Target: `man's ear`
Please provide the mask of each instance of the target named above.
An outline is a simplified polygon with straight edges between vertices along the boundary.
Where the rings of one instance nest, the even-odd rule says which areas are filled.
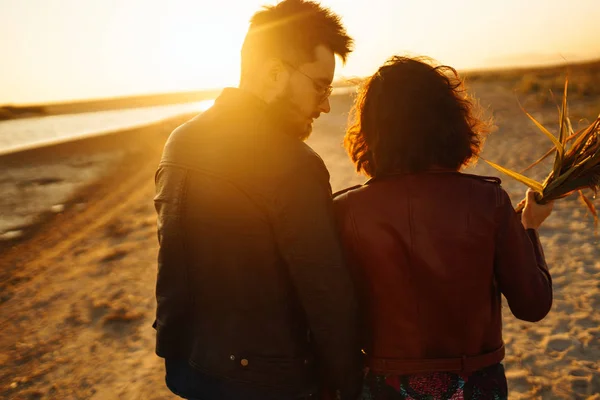
[[[266,77],[268,82],[271,87],[279,89],[283,88],[287,85],[290,75],[290,74],[284,63],[278,58],[272,58],[267,61],[265,65],[266,73]]]
[[[261,63],[256,72],[252,77],[248,77],[248,83],[255,86],[257,88],[261,98],[268,103],[281,96],[286,90],[288,86],[291,74],[283,61],[277,58],[271,58]]]

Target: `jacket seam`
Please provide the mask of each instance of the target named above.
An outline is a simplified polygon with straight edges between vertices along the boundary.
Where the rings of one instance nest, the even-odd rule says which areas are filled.
[[[195,308],[194,299],[190,285],[191,280],[189,271],[190,267],[190,262],[187,250],[187,242],[184,234],[181,239],[181,245],[185,261],[184,266],[184,271],[186,295],[188,305],[193,309]],[[184,178],[180,191],[181,211],[178,215],[178,227],[180,232],[184,233],[183,218],[187,210],[187,199],[189,176],[189,170],[184,169]],[[192,327],[196,324],[192,321]]]

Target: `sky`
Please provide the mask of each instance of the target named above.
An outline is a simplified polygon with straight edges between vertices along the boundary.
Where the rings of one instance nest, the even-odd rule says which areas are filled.
[[[238,85],[240,49],[251,15],[263,5],[277,3],[271,0],[0,0],[0,104],[27,104],[194,90]],[[600,0],[322,0],[321,4],[341,15],[349,34],[354,37],[356,46],[346,65],[335,70],[338,77],[366,76],[393,54],[426,55],[460,70],[568,62],[600,57]]]

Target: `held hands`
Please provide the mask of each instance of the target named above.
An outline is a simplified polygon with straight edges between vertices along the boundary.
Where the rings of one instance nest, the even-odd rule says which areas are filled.
[[[521,221],[525,229],[538,229],[549,215],[551,214],[553,207],[553,201],[545,204],[540,204],[536,202],[534,191],[528,188],[525,199],[520,202],[525,205],[521,215]]]

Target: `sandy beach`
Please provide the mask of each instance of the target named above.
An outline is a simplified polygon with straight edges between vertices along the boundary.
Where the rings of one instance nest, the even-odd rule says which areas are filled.
[[[0,398],[14,399],[175,399],[164,386],[162,360],[154,355],[154,331],[151,326],[154,317],[157,241],[153,201],[155,171],[166,136],[189,115],[143,128],[0,157],[1,178],[0,225],[0,295]],[[511,399],[600,399],[600,236],[594,234],[593,219],[575,196],[557,202],[554,213],[539,232],[554,281],[555,299],[551,313],[537,325],[516,320],[506,306],[504,310],[504,335],[507,346],[506,366]],[[524,115],[511,88],[496,81],[474,80],[470,87],[499,127],[488,139],[482,156],[507,167],[518,169],[525,167],[552,145]],[[351,100],[348,96],[332,97],[332,112],[318,120],[308,143],[322,156],[330,171],[333,190],[364,182],[365,178],[356,175],[341,145]],[[558,120],[557,108],[551,103],[540,104],[527,96],[518,98],[536,118],[554,131]],[[571,115],[576,128],[580,119],[594,119],[600,109],[599,97],[587,97],[571,102]],[[523,197],[526,189],[481,162],[465,172],[500,176],[515,205]],[[545,163],[527,174],[541,180],[549,166]]]

